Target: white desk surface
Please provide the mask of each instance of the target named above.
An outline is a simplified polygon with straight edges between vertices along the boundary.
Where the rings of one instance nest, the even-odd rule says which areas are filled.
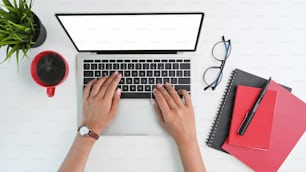
[[[54,98],[47,98],[44,89],[35,84],[31,79],[30,70],[31,59],[24,59],[20,65],[20,73],[17,72],[15,60],[0,65],[0,76],[1,80],[0,101],[0,172],[13,171],[56,171],[64,158],[76,134],[77,111],[76,70],[76,56],[77,52],[54,16],[55,12],[156,12],[197,11],[204,12],[205,16],[197,51],[193,53],[185,53],[192,56],[192,97],[196,115],[197,133],[202,155],[208,171],[213,172],[228,171],[252,171],[251,169],[232,156],[215,150],[207,146],[205,142],[214,119],[230,73],[235,68],[239,68],[266,78],[270,76],[275,80],[293,88],[293,93],[302,100],[306,102],[306,50],[306,1],[300,0],[258,0],[238,1],[218,0],[211,1],[197,0],[89,0],[84,1],[66,0],[55,0],[49,1],[35,0],[33,9],[41,19],[47,30],[48,36],[43,46],[33,49],[30,54],[31,58],[41,51],[49,49],[55,50],[65,56],[70,66],[70,73],[66,81],[58,87]],[[102,137],[96,144],[93,149],[85,171],[141,172],[145,171],[158,172],[172,172],[183,171],[179,156],[173,141],[169,137],[128,136],[124,137]],[[204,92],[202,90],[205,85],[202,80],[202,73],[207,67],[218,64],[212,57],[210,53],[214,43],[220,40],[222,35],[232,40],[232,53],[225,67],[223,80],[217,90]],[[305,133],[278,171],[306,171],[306,138]],[[2,59],[5,49],[1,49]]]

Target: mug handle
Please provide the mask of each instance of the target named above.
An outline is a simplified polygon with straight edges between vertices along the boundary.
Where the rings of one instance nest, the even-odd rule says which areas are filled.
[[[47,93],[48,97],[53,97],[55,93],[55,87],[48,87],[47,89]]]

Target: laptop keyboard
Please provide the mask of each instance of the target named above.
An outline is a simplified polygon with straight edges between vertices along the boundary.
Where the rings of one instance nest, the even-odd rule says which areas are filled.
[[[103,59],[99,60],[95,59],[83,59],[83,89],[90,80],[104,76],[111,75],[113,72],[118,71],[122,74],[122,78],[118,86],[122,91],[121,98],[152,98],[153,96],[152,91],[156,86],[157,83],[165,84],[167,82],[171,84],[176,90],[182,89],[186,89],[190,94],[190,82],[191,78],[190,63],[190,59],[133,59],[131,60],[127,59],[123,59],[109,60]]]

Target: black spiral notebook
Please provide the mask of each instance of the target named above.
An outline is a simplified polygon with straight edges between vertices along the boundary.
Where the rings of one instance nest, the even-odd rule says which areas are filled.
[[[225,152],[227,152],[221,148],[221,147],[225,141],[228,136],[232,116],[232,112],[234,104],[234,101],[236,93],[236,87],[238,84],[248,86],[262,88],[265,84],[267,80],[239,69],[235,69],[232,73],[231,77],[230,78],[226,89],[220,106],[215,120],[213,124],[209,135],[206,142],[209,147]],[[285,87],[287,90],[291,91],[291,88]]]

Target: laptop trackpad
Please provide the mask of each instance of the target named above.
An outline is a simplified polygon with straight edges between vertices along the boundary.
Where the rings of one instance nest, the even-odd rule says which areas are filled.
[[[101,134],[106,135],[164,135],[166,134],[163,128],[159,125],[157,116],[155,112],[152,104],[150,99],[121,99],[119,105],[118,111],[116,116],[114,120],[106,130]]]

